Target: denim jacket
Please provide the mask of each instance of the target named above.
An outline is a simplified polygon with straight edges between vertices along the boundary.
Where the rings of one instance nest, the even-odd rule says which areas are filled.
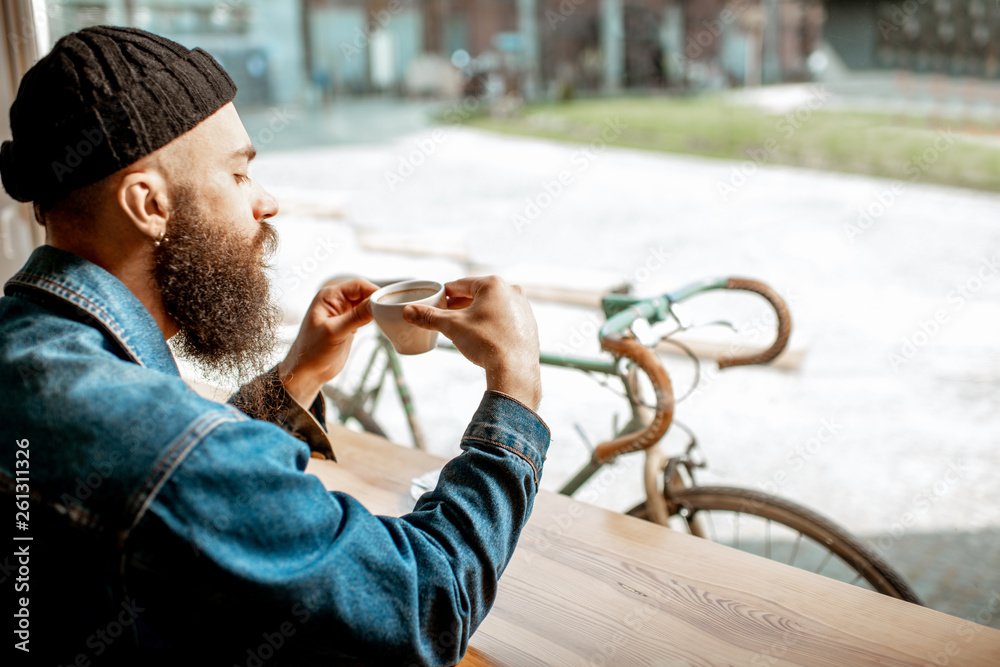
[[[27,499],[25,528],[14,529],[30,571],[25,577],[15,554],[0,567],[1,584],[30,615],[29,656],[45,656],[45,664],[147,664],[184,659],[195,665],[330,664],[454,664],[465,654],[470,637],[490,609],[502,574],[532,508],[549,442],[548,429],[534,412],[502,393],[486,392],[461,442],[463,453],[446,464],[436,488],[422,496],[411,513],[398,518],[371,515],[354,497],[326,490],[316,477],[304,472],[311,454],[333,454],[314,420],[288,398],[279,425],[250,417],[232,406],[203,399],[185,385],[159,328],[138,299],[115,276],[71,253],[46,246],[37,248],[23,269],[7,283],[0,304],[0,494],[6,508]],[[319,404],[311,412],[322,421]]]

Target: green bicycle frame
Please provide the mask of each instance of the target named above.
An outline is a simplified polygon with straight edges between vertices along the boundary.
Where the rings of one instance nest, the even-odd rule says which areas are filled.
[[[342,424],[359,408],[373,411],[387,374],[391,373],[395,381],[398,395],[406,415],[414,445],[418,449],[426,449],[426,443],[413,402],[412,394],[403,373],[399,357],[388,338],[379,330],[377,334],[377,345],[363,372],[357,389],[353,395],[347,409],[340,414],[339,419]],[[382,369],[376,385],[370,390],[366,391],[365,386],[375,367],[375,362],[381,350],[386,356],[386,364]],[[370,401],[370,408],[364,404]]]

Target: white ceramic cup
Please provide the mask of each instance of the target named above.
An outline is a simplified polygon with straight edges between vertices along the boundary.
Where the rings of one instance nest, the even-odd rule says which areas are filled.
[[[447,303],[444,286],[437,282],[425,280],[409,280],[382,287],[371,295],[370,304],[372,314],[378,326],[391,342],[397,353],[408,355],[423,353],[435,348],[439,332],[418,327],[403,320],[402,310],[407,305],[416,304],[445,308]]]

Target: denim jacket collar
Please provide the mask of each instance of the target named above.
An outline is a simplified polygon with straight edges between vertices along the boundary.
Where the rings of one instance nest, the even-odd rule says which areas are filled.
[[[24,267],[4,285],[5,295],[21,294],[47,306],[67,304],[77,310],[106,332],[134,362],[148,368],[172,375],[180,375],[175,360],[156,322],[142,303],[119,279],[102,268],[70,252],[46,244],[35,249]]]

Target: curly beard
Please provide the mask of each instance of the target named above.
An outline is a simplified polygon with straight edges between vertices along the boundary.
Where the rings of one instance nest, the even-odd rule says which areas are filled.
[[[264,221],[254,239],[246,240],[229,231],[228,221],[212,220],[196,203],[193,187],[176,184],[171,190],[171,199],[174,203],[163,242],[154,249],[153,278],[161,294],[165,310],[180,330],[171,341],[177,353],[215,380],[234,380],[240,385],[262,371],[270,358],[282,313],[272,301],[267,274],[268,262],[276,250],[278,241],[275,227]]]

